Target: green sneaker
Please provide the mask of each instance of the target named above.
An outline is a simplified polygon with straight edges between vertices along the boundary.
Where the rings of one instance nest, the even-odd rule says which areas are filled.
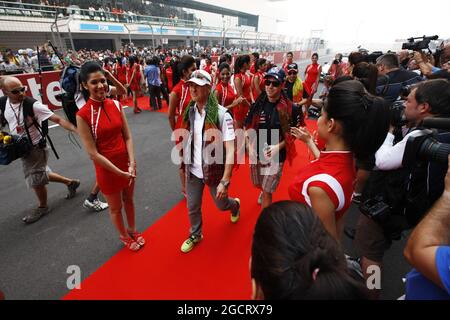
[[[235,198],[235,201],[237,201],[239,205],[239,206],[238,210],[236,214],[231,214],[231,222],[233,223],[237,223],[239,221],[240,215],[240,208],[241,204],[239,203],[241,203],[239,198]]]
[[[182,244],[181,249],[181,250],[183,253],[187,253],[191,251],[194,247],[197,244],[203,239],[203,235],[199,236],[201,237],[194,236],[196,235],[192,235]]]

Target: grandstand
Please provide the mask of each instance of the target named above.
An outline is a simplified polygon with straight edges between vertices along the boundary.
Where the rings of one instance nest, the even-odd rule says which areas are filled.
[[[151,1],[133,0],[127,1],[95,0],[89,1],[85,0],[69,1],[58,0],[48,1],[34,1],[26,2],[0,1],[0,47],[15,49],[26,47],[34,47],[50,39],[63,50],[84,48],[116,50],[126,43],[132,43],[137,46],[155,47],[162,46],[182,46],[193,47],[198,43],[202,46],[213,46],[218,45],[227,46],[270,47],[290,50],[289,44],[297,43],[301,40],[258,30],[258,16],[234,10],[227,9],[195,1],[182,0],[162,1]],[[208,21],[213,21],[210,26],[200,20],[196,14],[208,15]]]

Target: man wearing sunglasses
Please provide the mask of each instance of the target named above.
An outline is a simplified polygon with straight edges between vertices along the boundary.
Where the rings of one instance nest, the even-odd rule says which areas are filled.
[[[289,99],[284,91],[285,79],[286,75],[284,70],[274,67],[264,76],[265,90],[251,108],[246,118],[245,125],[249,147],[251,174],[251,179],[254,186],[261,190],[258,200],[258,204],[262,205],[263,209],[269,206],[272,202],[272,195],[276,190],[281,178],[284,163],[287,159],[290,164],[296,155],[295,146],[293,138],[290,134],[290,128],[300,126],[299,122],[304,123],[298,118],[299,111],[294,111],[293,103]]]
[[[303,98],[303,86],[302,81],[298,75],[298,66],[296,63],[292,63],[287,66],[287,75],[288,73],[287,80],[285,86],[285,91],[287,95],[287,96],[292,102],[296,104],[300,104],[302,102]]]
[[[47,165],[48,159],[48,149],[43,139],[42,130],[42,122],[49,120],[59,125],[65,129],[77,133],[76,128],[69,122],[56,115],[46,106],[30,97],[25,96],[26,88],[16,77],[5,77],[0,84],[3,91],[6,97],[0,98],[1,113],[0,118],[2,127],[8,124],[9,129],[11,134],[22,136],[24,135],[29,137],[33,146],[30,154],[22,158],[24,175],[28,187],[33,189],[39,201],[39,206],[28,215],[23,218],[23,223],[32,223],[37,221],[42,217],[49,212],[47,201],[47,190],[46,185],[50,182],[57,182],[67,185],[68,191],[66,198],[70,199],[74,197],[77,189],[80,185],[80,181],[64,177],[51,171]],[[25,109],[33,112],[34,118],[26,112]]]

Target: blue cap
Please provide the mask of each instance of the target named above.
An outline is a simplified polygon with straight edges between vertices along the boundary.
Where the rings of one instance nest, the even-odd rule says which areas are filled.
[[[264,78],[272,77],[276,79],[281,82],[284,82],[286,77],[285,71],[284,70],[277,67],[273,67],[267,72]]]

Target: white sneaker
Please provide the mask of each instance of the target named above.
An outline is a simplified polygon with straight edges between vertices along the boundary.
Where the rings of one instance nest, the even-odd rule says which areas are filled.
[[[263,192],[261,191],[257,201],[258,205],[262,205],[263,197]]]
[[[92,202],[87,199],[86,199],[83,205],[84,208],[97,212],[103,211],[104,210],[108,208],[109,206],[107,203],[103,202],[102,202],[98,199],[96,199],[93,201]]]

